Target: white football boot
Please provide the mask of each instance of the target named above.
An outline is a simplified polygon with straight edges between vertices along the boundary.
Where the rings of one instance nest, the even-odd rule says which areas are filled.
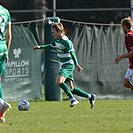
[[[73,107],[79,103],[76,99],[72,100],[71,101],[70,107]]]

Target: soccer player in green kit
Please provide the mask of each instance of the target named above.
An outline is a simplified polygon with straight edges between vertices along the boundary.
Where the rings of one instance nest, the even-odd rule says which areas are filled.
[[[0,6],[0,122],[5,122],[5,115],[7,111],[11,108],[11,105],[5,101],[3,99],[3,92],[1,84],[1,79],[4,74],[6,66],[6,63],[8,63],[8,53],[10,48],[11,40],[11,24],[10,15],[7,9],[5,9],[1,4]]]
[[[64,28],[62,24],[60,23],[54,23],[51,28],[52,34],[52,35],[54,38],[51,44],[42,45],[38,46],[34,46],[34,50],[39,49],[51,50],[55,50],[57,51],[57,55],[59,59],[60,65],[61,66],[58,74],[56,79],[56,83],[59,87],[63,89],[66,94],[69,98],[71,102],[70,105],[70,107],[72,107],[78,104],[79,102],[74,98],[73,94],[75,94],[79,96],[84,97],[88,99],[89,99],[91,106],[91,110],[93,107],[95,102],[96,96],[95,94],[89,94],[86,92],[80,89],[73,86],[73,72],[75,68],[80,72],[84,69],[78,64],[78,61],[75,52],[73,44],[64,33]]]

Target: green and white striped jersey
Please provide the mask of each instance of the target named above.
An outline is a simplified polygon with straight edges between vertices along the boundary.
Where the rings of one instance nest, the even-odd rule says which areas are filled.
[[[11,23],[10,15],[7,9],[6,9],[2,6],[0,4],[0,45],[2,43],[6,43],[6,41],[5,36],[7,27],[9,23]]]
[[[74,64],[74,62],[70,53],[71,52],[75,52],[73,44],[68,38],[65,34],[60,40],[57,39],[53,39],[52,44],[51,42],[50,46],[57,51],[57,55],[60,61],[61,66],[62,65],[67,63]]]

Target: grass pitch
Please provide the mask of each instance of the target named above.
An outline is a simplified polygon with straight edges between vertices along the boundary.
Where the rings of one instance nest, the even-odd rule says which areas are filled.
[[[11,102],[12,108],[6,115],[6,122],[4,123],[0,123],[0,133],[133,133],[133,101],[131,100],[97,100],[94,108],[90,110],[90,106],[89,101],[85,100],[82,100],[76,107],[70,108],[69,106],[70,102],[68,101],[60,101],[62,102],[56,101],[49,102],[47,101],[34,101],[30,102],[30,109],[27,111],[19,111],[17,108],[17,104],[16,102],[12,103]]]

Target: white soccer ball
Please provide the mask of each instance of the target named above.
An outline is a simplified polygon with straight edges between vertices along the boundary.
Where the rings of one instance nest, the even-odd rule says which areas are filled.
[[[21,111],[27,111],[30,107],[30,102],[29,104],[28,100],[24,100],[26,99],[22,100],[19,100],[18,103],[18,109]]]

